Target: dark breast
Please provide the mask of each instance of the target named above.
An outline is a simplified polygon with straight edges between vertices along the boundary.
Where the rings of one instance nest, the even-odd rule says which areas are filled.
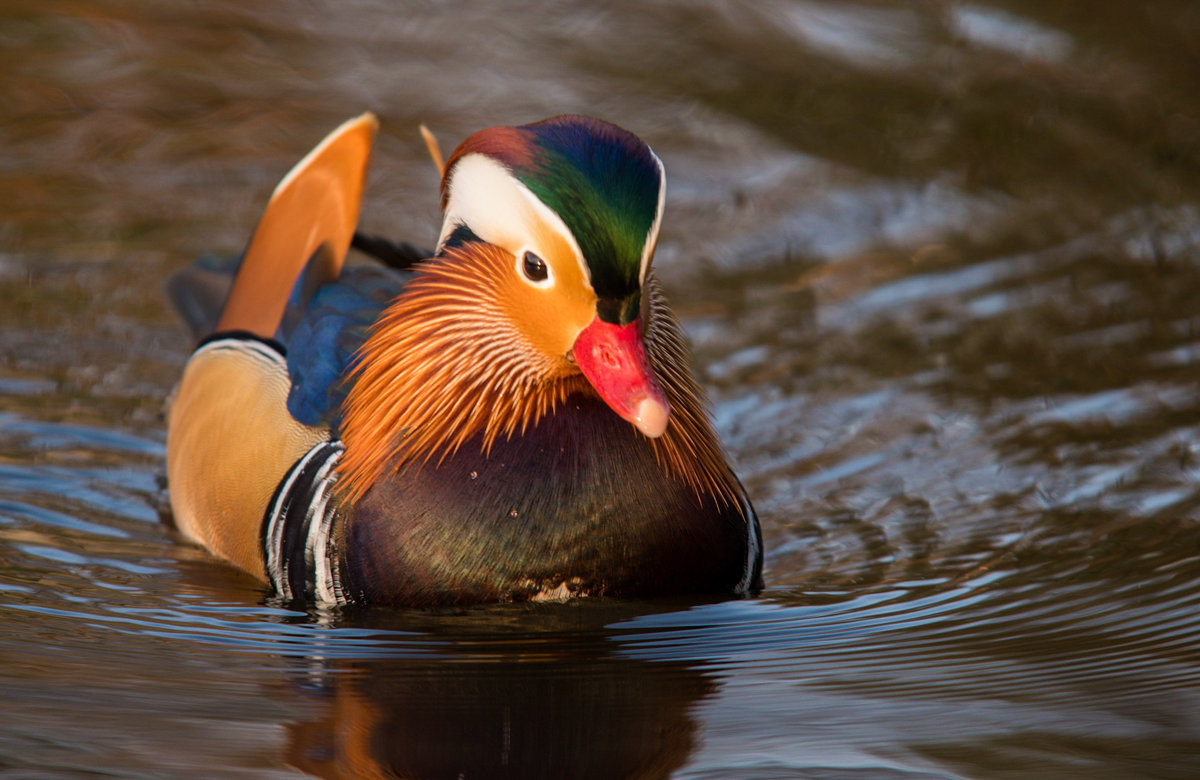
[[[497,441],[486,457],[475,439],[441,462],[399,472],[381,480],[355,506],[343,510],[336,539],[343,592],[361,602],[428,605],[528,599],[549,592],[631,597],[676,593],[730,592],[746,577],[749,521],[738,507],[700,498],[686,483],[668,477],[656,460],[649,442],[595,398],[575,395],[531,430],[508,441]]]

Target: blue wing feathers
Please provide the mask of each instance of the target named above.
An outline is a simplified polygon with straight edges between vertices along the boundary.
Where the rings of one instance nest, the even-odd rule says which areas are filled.
[[[383,310],[400,291],[411,274],[374,266],[346,267],[337,282],[320,286],[291,331],[279,334],[287,349],[288,367],[292,385],[288,400],[288,409],[295,419],[307,425],[328,426],[336,430],[340,423],[340,408],[350,386],[345,380],[360,347]]]

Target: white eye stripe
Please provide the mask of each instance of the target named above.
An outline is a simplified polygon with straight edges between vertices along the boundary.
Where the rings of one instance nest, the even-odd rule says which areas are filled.
[[[640,264],[639,277],[639,284],[644,285],[651,259],[651,255],[656,246],[665,207],[666,179],[665,174],[665,168],[660,158],[655,153],[651,152],[659,173],[659,185],[656,215],[646,235]]]
[[[455,165],[449,183],[449,195],[438,245],[439,252],[458,226],[463,224],[482,240],[501,247],[514,254],[517,260],[516,270],[528,281],[522,271],[525,251],[530,251],[545,260],[552,255],[547,247],[535,246],[530,240],[547,227],[556,233],[570,248],[585,280],[590,284],[590,271],[574,236],[558,214],[548,207],[497,161],[478,153],[463,156]]]

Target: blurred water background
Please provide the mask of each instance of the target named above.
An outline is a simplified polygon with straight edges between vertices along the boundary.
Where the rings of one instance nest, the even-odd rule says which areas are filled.
[[[1200,778],[1200,3],[998,0],[539,3],[70,0],[7,0],[0,8],[0,777],[839,778]],[[180,543],[162,524],[163,406],[192,344],[160,292],[166,275],[200,254],[240,252],[276,180],[333,126],[366,109],[382,118],[362,222],[369,231],[430,245],[437,237],[437,178],[415,129],[426,122],[448,150],[472,130],[573,111],[599,115],[641,134],[666,163],[670,194],[656,265],[686,329],[729,451],[762,516],[768,589],[757,600],[507,606],[452,612],[298,611],[270,602],[260,585]]]

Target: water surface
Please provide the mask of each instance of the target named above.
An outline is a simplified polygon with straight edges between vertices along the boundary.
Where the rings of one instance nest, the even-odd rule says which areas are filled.
[[[16,2],[0,10],[0,457],[0,768],[7,777],[226,777],[1121,778],[1200,777],[1200,60],[1200,8],[1192,3],[975,2],[511,3],[502,11],[464,4],[156,2]],[[272,601],[259,584],[179,542],[163,524],[163,406],[191,346],[160,292],[165,276],[198,255],[239,252],[278,177],[334,125],[369,108],[383,120],[363,214],[366,230],[428,244],[437,237],[437,176],[414,129],[426,122],[449,148],[474,129],[568,112],[596,113],[646,137],[668,168],[667,216],[656,264],[689,336],[724,439],[764,522],[767,590],[756,600],[503,606],[451,612],[298,610]]]

